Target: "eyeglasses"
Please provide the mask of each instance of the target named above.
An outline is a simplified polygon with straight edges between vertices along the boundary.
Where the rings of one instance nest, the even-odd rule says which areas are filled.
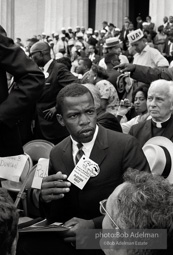
[[[106,209],[106,207],[107,199],[106,199],[104,200],[103,200],[99,202],[100,206],[100,213],[103,215],[107,215],[115,227],[115,229],[119,229],[119,228],[108,212]]]

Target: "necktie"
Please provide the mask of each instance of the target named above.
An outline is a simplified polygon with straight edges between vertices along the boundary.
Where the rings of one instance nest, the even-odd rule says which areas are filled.
[[[77,145],[78,149],[78,151],[75,157],[76,165],[80,159],[84,154],[84,153],[82,149],[83,145],[82,143],[78,143]]]

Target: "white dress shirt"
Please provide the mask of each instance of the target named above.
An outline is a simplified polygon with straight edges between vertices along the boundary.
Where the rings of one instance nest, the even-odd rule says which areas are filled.
[[[82,149],[85,155],[89,158],[95,142],[98,132],[98,125],[96,125],[95,134],[94,132],[93,138],[90,142],[86,143],[82,143],[83,145]],[[70,135],[72,142],[72,150],[73,160],[75,164],[75,158],[78,151],[79,150],[77,146],[78,142],[76,142]]]

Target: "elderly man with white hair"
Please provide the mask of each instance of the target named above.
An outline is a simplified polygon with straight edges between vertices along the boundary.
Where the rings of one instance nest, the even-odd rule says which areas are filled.
[[[173,108],[173,83],[172,81],[160,80],[155,80],[157,81],[152,82],[148,91],[147,105],[148,111],[151,117],[152,118],[144,122],[142,122],[133,126],[130,131],[130,134],[136,137],[140,143],[141,147],[151,138],[157,136],[161,136],[166,137],[172,141],[173,141],[173,118],[172,114]]]

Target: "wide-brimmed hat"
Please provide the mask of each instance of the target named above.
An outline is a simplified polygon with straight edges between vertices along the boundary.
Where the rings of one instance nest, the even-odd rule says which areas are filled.
[[[106,41],[104,47],[107,48],[117,47],[118,49],[120,47],[120,43],[119,39],[115,37],[113,37],[106,39]]]
[[[138,30],[135,30],[131,32],[127,35],[130,45],[131,44],[143,38],[144,36],[144,35],[141,29],[136,29]]]
[[[166,179],[172,184],[173,182],[173,143],[168,138],[160,136],[157,136],[150,139],[144,144],[143,148],[142,148],[145,155],[149,164],[152,174],[157,175],[163,176]]]

